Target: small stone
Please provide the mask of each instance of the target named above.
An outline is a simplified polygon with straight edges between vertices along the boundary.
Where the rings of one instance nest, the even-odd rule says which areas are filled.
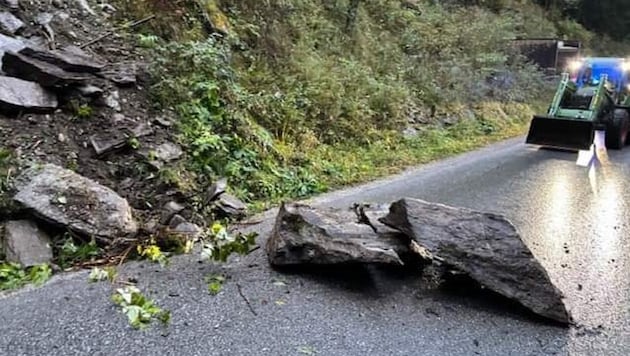
[[[242,201],[235,197],[227,193],[223,193],[219,198],[216,203],[216,207],[222,215],[238,218],[245,216],[247,211],[247,207]]]
[[[97,155],[100,156],[113,151],[124,148],[128,142],[127,138],[121,133],[117,132],[116,133],[102,134],[104,135],[95,134],[90,137],[90,142]]]
[[[172,126],[172,122],[164,117],[160,116],[159,116],[154,119],[155,122],[164,127],[170,127]]]
[[[54,17],[54,15],[50,13],[42,12],[38,14],[37,14],[35,18],[36,23],[43,26],[48,25],[51,23]]]
[[[4,11],[0,11],[0,30],[10,34],[15,34],[24,27],[25,24],[21,20],[11,13]]]
[[[10,221],[5,224],[5,241],[6,257],[9,262],[17,263],[24,267],[29,267],[50,262],[53,257],[50,237],[44,232],[34,223],[28,220],[20,220],[18,221]]]
[[[189,222],[185,222],[177,225],[172,231],[178,234],[181,234],[186,235],[191,239],[197,239],[203,232],[203,231],[200,227],[195,224]]]
[[[163,208],[161,216],[160,223],[164,225],[168,224],[171,219],[177,214],[181,213],[185,208],[186,207],[174,201],[170,201],[172,202],[167,203]]]
[[[82,85],[77,88],[78,92],[83,96],[89,98],[98,98],[102,96],[104,92],[101,88],[91,85]]]
[[[119,101],[119,93],[118,91],[114,91],[110,93],[110,95],[105,98],[105,104],[110,108],[115,110],[119,112],[122,111],[122,108]]]
[[[175,228],[181,224],[186,223],[187,221],[185,218],[180,215],[176,214],[170,219],[169,226],[171,228]]]
[[[208,189],[206,193],[206,198],[204,202],[205,205],[207,205],[219,198],[220,195],[226,192],[227,188],[227,180],[226,178],[222,178],[212,184]]]
[[[58,137],[58,141],[62,143],[64,143],[66,141],[66,137],[63,133],[59,133]]]

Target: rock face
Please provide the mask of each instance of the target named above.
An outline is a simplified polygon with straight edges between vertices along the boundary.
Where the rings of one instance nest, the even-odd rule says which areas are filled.
[[[484,286],[504,296],[515,300],[539,315],[564,323],[570,323],[570,317],[562,300],[563,296],[551,281],[547,273],[520,238],[514,226],[502,216],[432,203],[414,199],[402,199],[392,204],[388,214],[379,221],[404,233],[448,265],[467,274]]]
[[[40,230],[36,224],[27,220],[21,220],[17,221],[10,221],[5,224],[5,241],[6,257],[8,261],[17,263],[25,267],[29,267],[45,263],[49,263],[53,257],[51,243],[49,236],[44,231]]]
[[[108,188],[73,172],[51,164],[26,169],[18,178],[15,185],[17,190],[14,200],[32,210],[40,217],[52,223],[66,227],[78,233],[88,236],[93,236],[102,240],[110,241],[118,237],[134,235],[138,232],[138,226],[132,215],[131,209],[127,201]]]
[[[54,110],[59,105],[55,94],[42,87],[36,83],[29,82],[12,77],[0,76],[0,108],[9,111],[38,112],[45,112]]]
[[[407,245],[394,235],[376,233],[370,226],[356,222],[356,218],[350,213],[317,210],[311,207],[296,204],[288,205],[283,204],[279,210],[272,233],[266,244],[266,251],[271,264],[277,266],[309,264],[314,265],[324,265],[360,263],[403,265],[400,255],[408,251]]]

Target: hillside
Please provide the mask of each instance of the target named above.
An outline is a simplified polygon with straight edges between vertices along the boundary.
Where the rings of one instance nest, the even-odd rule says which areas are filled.
[[[0,111],[0,222],[29,215],[12,201],[14,179],[27,163],[54,163],[110,188],[129,202],[139,226],[135,245],[151,241],[173,222],[163,216],[170,208],[201,231],[206,231],[219,216],[239,218],[283,201],[305,198],[318,193],[397,172],[406,167],[468,150],[522,133],[533,113],[545,107],[556,84],[510,48],[508,40],[519,37],[561,37],[583,39],[591,52],[604,42],[624,49],[622,42],[593,33],[553,9],[523,0],[468,1],[379,0],[262,1],[190,0],[117,0],[111,3],[72,1],[1,2],[3,12],[9,12],[25,25],[1,38],[0,47],[42,45],[44,53],[61,48],[72,62],[77,55],[98,69],[59,80],[58,59],[39,64],[44,73],[36,78],[25,69],[30,59],[14,55],[4,56],[4,73],[36,82],[60,98],[47,112]],[[83,244],[90,239],[44,224],[55,240],[55,254],[61,256],[67,243]],[[110,256],[127,257],[129,241],[106,248]],[[50,74],[65,85],[47,87]],[[230,198],[213,202],[226,189]]]

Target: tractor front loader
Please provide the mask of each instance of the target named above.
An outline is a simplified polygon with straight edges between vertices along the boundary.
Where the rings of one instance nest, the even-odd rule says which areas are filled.
[[[578,74],[572,80],[569,72],[563,74],[551,104],[546,115],[536,115],[532,120],[527,138],[526,143],[548,147],[572,150],[589,150],[593,143],[595,131],[605,131],[606,139],[606,147],[614,149],[621,149],[626,144],[628,133],[630,129],[630,83],[628,76],[630,65],[624,59],[614,58],[590,58],[573,65]]]

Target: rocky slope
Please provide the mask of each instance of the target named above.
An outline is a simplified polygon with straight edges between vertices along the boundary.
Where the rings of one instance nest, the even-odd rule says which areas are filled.
[[[43,229],[54,235],[69,231],[85,241],[93,237],[103,237],[103,231],[126,231],[120,237],[135,239],[156,234],[170,224],[173,230],[179,225],[190,230],[189,219],[203,225],[204,220],[194,214],[189,200],[172,177],[185,153],[172,133],[174,117],[166,112],[152,110],[147,91],[148,80],[146,59],[129,34],[113,25],[111,17],[117,10],[114,6],[101,2],[95,3],[78,0],[31,1],[1,0],[0,5],[0,149],[11,154],[4,185],[15,188],[4,194],[4,200],[15,200],[14,209],[0,212],[0,220],[24,218],[35,219]],[[220,198],[223,209],[240,215],[245,206],[227,196],[220,196],[226,188],[216,185],[204,203]],[[21,170],[35,164],[35,170],[45,167],[42,174],[27,173],[20,175]],[[110,217],[119,207],[124,212],[120,219]],[[107,233],[109,244],[117,236]]]

